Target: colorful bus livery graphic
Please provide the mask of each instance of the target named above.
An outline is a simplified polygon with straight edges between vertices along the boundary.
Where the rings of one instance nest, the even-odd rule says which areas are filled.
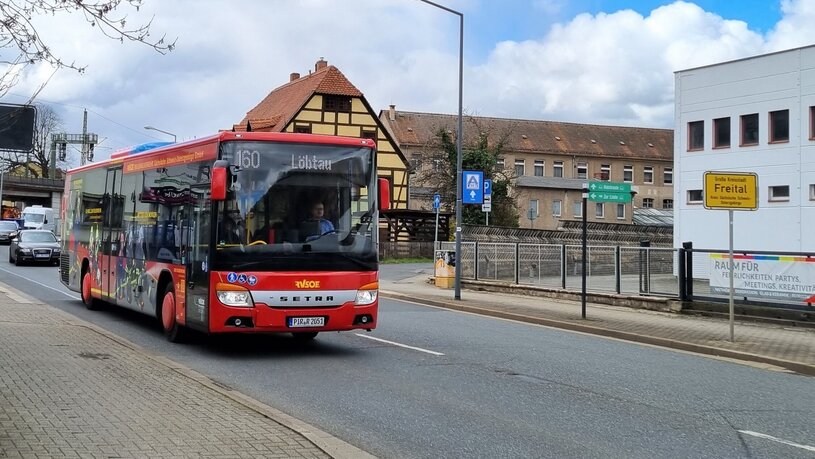
[[[105,302],[157,316],[171,342],[181,340],[188,328],[208,333],[241,332],[291,332],[298,338],[312,339],[318,332],[376,328],[378,303],[377,221],[379,209],[389,207],[388,183],[376,178],[374,143],[370,140],[286,133],[223,133],[203,139],[144,151],[118,152],[110,160],[69,171],[63,200],[61,282],[80,294],[89,309]],[[309,212],[315,202],[322,204],[334,230],[314,235]]]
[[[810,302],[815,292],[815,257],[760,255],[733,255],[733,278],[735,294],[739,296],[768,299],[777,299]],[[730,259],[729,254],[710,254],[710,287],[712,293],[729,294],[729,285]]]

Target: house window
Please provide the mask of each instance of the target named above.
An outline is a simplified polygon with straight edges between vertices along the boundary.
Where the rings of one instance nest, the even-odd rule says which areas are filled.
[[[505,170],[505,163],[504,158],[498,158],[496,161],[496,170],[500,172]]]
[[[781,110],[777,111],[769,112],[770,129],[769,133],[770,137],[770,142],[789,142],[789,110]]]
[[[624,166],[623,177],[623,181],[626,182],[633,182],[633,166],[631,165],[626,165]]]
[[[662,205],[663,203],[663,209],[673,209],[673,199],[663,199]]]
[[[643,172],[644,172],[644,176],[643,182],[649,184],[653,184],[654,182],[654,177],[653,166],[645,166]]]
[[[577,173],[576,178],[581,179],[586,179],[587,177],[587,172],[588,170],[587,163],[583,162],[581,162],[577,164]]]
[[[351,97],[346,96],[332,95],[323,95],[323,110],[330,112],[342,112],[351,113]]]
[[[530,220],[534,220],[538,216],[539,206],[539,201],[536,199],[531,199],[529,202],[529,208],[527,216]]]
[[[604,203],[600,202],[597,202],[596,205],[596,210],[595,210],[597,219],[598,218],[604,218]]]
[[[673,172],[671,167],[665,167],[664,170],[663,180],[663,184],[668,185],[672,184],[673,182]]]
[[[690,204],[698,204],[703,202],[703,190],[695,189],[697,190],[687,190],[687,202]]]
[[[809,139],[811,140],[815,140],[815,106],[811,106],[809,109],[809,127],[810,125],[809,134]]]
[[[563,161],[555,161],[553,165],[553,176],[556,177],[563,177],[563,170],[564,168]]]
[[[555,217],[560,217],[561,215],[562,201],[560,200],[553,200],[552,205],[552,215]]]
[[[312,131],[311,125],[295,125],[293,131],[295,133],[301,133],[310,134]]]
[[[751,114],[749,115],[743,115],[740,117],[741,123],[741,136],[740,145],[742,146],[757,145],[759,141],[759,135],[758,114]]]
[[[652,198],[643,198],[642,203],[642,208],[653,208],[654,206],[654,199]]]
[[[704,149],[704,121],[695,121],[688,123],[688,151],[695,151]]]
[[[618,220],[624,220],[625,218],[625,204],[619,202],[616,206],[616,215]]]
[[[368,139],[377,140],[377,134],[376,130],[362,130],[361,137],[361,138]]]
[[[524,163],[525,163],[523,159],[516,159],[514,163],[515,167],[515,173],[517,177],[523,176],[524,174]]]
[[[607,164],[602,164],[600,168],[600,175],[599,179],[602,180],[606,180],[606,181],[610,180],[611,166]]]
[[[417,172],[421,170],[422,164],[422,154],[420,153],[413,153],[411,156],[410,164],[412,169],[412,172]]]
[[[534,163],[534,175],[540,177],[544,176],[544,161],[542,160],[535,160]]]
[[[582,218],[582,210],[583,208],[582,201],[577,201],[572,204],[573,208],[573,216],[577,218]]]
[[[781,186],[769,186],[769,201],[789,201],[790,193],[788,184]]]
[[[815,200],[815,184],[810,184],[809,187],[809,199],[811,200]]]
[[[730,117],[726,118],[713,119],[714,139],[714,148],[725,148],[730,147]]]
[[[433,171],[435,172],[439,172],[443,171],[444,167],[444,160],[440,158],[434,158],[433,161]]]

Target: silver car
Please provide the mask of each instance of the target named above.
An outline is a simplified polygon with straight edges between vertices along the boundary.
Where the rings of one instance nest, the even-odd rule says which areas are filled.
[[[0,223],[0,244],[9,244],[13,235],[19,231],[19,228],[17,223],[13,221],[6,220],[2,220]]]

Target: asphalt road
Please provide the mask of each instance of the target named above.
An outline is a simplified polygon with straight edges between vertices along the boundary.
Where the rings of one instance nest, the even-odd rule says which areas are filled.
[[[115,308],[91,312],[59,284],[56,267],[11,267],[4,246],[0,251],[0,280],[70,313],[105,328],[145,348],[164,355],[220,382],[325,430],[338,437],[383,458],[491,457],[811,457],[815,457],[815,395],[812,378],[640,345],[391,300],[381,300],[380,327],[372,333],[353,332],[321,334],[315,342],[299,345],[286,335],[262,336],[198,337],[186,346],[165,342],[156,322],[139,314]],[[411,276],[423,266],[387,265],[381,275],[393,279]]]

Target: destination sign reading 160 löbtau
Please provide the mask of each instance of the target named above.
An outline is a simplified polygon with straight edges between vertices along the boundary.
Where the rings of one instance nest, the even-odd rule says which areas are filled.
[[[708,209],[753,210],[758,209],[758,186],[757,175],[753,173],[729,172],[717,172],[709,171],[704,173],[704,207]]]

